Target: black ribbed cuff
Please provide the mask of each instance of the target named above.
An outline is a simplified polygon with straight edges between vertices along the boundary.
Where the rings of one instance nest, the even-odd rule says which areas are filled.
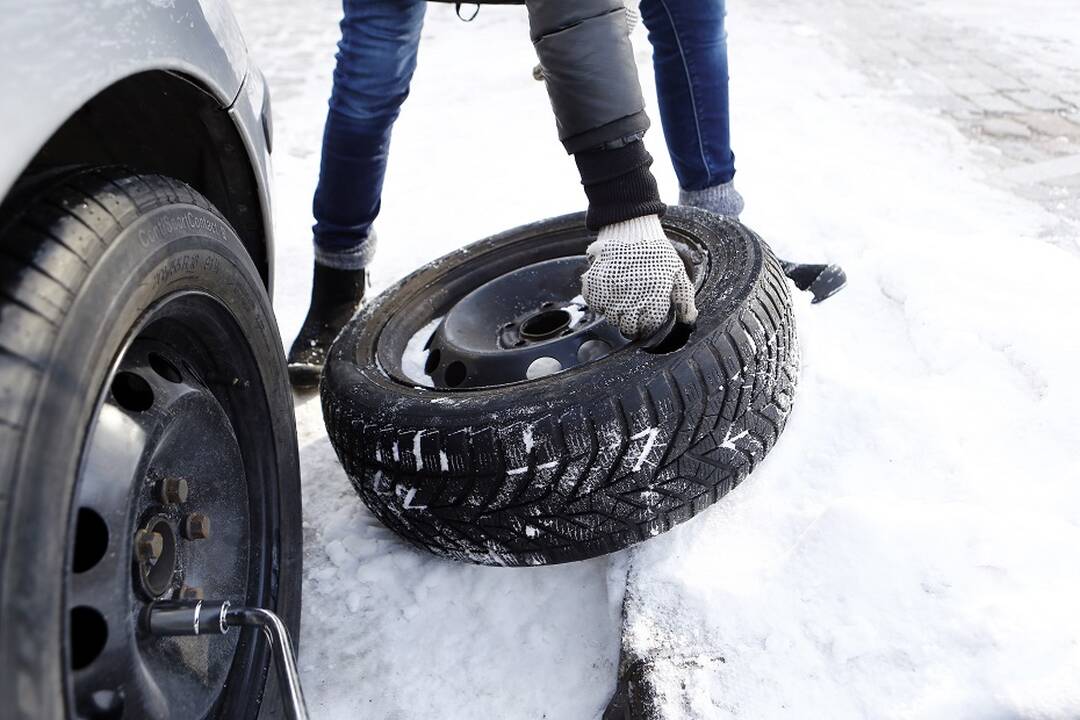
[[[589,203],[586,225],[591,230],[596,231],[605,226],[637,217],[656,214],[661,216],[667,208],[660,199],[656,181],[650,170],[652,158],[641,141],[634,141],[620,148],[580,152],[575,155],[581,178]]]

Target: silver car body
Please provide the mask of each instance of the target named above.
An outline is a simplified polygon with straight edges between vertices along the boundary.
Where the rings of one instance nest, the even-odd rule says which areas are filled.
[[[0,0],[0,131],[0,199],[4,198],[38,152],[67,120],[95,96],[121,80],[146,71],[170,71],[194,83],[210,95],[232,119],[244,145],[258,188],[267,262],[272,258],[269,182],[269,126],[267,89],[261,74],[252,64],[235,18],[224,0]]]

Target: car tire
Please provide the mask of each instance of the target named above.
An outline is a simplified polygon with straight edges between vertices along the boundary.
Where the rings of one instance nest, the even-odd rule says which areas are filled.
[[[86,611],[106,620],[97,658],[86,663],[81,612],[69,605],[79,596],[87,607],[98,602],[79,586],[100,571],[97,588],[132,589],[131,518],[93,536],[96,567],[83,571],[84,509],[77,504],[90,473],[89,444],[109,418],[124,418],[138,442],[184,414],[185,398],[197,396],[206,407],[219,406],[225,435],[231,432],[245,473],[236,512],[248,513],[243,537],[234,534],[227,521],[205,550],[193,550],[173,568],[190,579],[198,564],[193,554],[241,557],[247,596],[216,599],[261,603],[279,614],[297,638],[301,582],[301,518],[297,438],[282,348],[266,289],[245,248],[226,220],[197,192],[178,180],[116,168],[70,171],[22,189],[0,212],[0,667],[0,696],[5,699],[5,717],[33,720],[81,717],[257,717],[263,704],[277,704],[263,689],[271,655],[254,629],[231,633],[231,653],[222,666],[229,679],[245,681],[204,699],[209,711],[194,713],[198,698],[173,697],[188,650],[210,655],[214,638],[198,637],[159,647],[166,640],[140,635],[136,602],[116,605],[103,590],[99,606]],[[143,341],[176,353],[173,360],[156,359],[157,372],[129,381],[150,394],[145,407],[124,410],[143,399],[120,401],[123,364]],[[160,700],[140,696],[131,673],[153,667],[147,652],[179,669],[166,680],[157,678]],[[127,488],[118,469],[115,483],[131,498],[154,493],[149,470]],[[143,659],[121,667],[99,668],[100,659],[132,646]],[[190,503],[213,497],[233,479],[219,477],[220,485],[192,487]],[[160,411],[156,403],[170,391],[180,400]],[[100,682],[94,693],[76,692],[77,683]],[[178,598],[179,588],[163,592],[161,599]],[[179,507],[161,511],[178,519]],[[222,459],[199,459],[200,468]],[[186,441],[179,429],[171,442]],[[173,462],[154,455],[152,462]]]
[[[471,268],[487,272],[478,282],[523,263],[582,254],[595,235],[586,230],[582,214],[563,217],[508,231],[426,265],[376,298],[343,331],[331,351],[322,383],[322,402],[329,435],[346,472],[363,501],[382,522],[413,544],[442,556],[490,565],[533,565],[578,560],[617,550],[651,537],[693,517],[737,486],[758,464],[780,436],[792,406],[799,360],[789,289],[779,262],[757,235],[739,223],[696,210],[672,207],[663,221],[669,235],[706,255],[697,291],[698,321],[650,350],[637,343],[599,359],[544,378],[483,388],[451,389],[417,386],[389,373],[381,345],[398,343],[444,309]]]

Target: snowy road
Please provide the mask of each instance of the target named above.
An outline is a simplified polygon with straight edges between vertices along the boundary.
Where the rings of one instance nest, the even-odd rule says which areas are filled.
[[[1075,448],[1080,432],[1080,313],[1072,287],[1080,270],[1080,7],[1072,0],[1034,0],[1020,11],[1002,0],[901,3],[892,0],[730,2],[735,144],[747,221],[786,257],[843,261],[852,287],[821,307],[798,301],[805,368],[785,438],[751,479],[705,515],[630,553],[569,566],[516,570],[469,567],[421,556],[377,525],[350,489],[322,429],[317,401],[298,400],[305,496],[305,604],[300,663],[311,708],[318,718],[595,718],[616,685],[624,578],[629,573],[625,647],[647,659],[665,718],[766,717],[1076,717],[1080,706],[1080,457]],[[451,7],[431,6],[415,85],[395,134],[374,276],[376,291],[421,263],[494,231],[583,207],[574,167],[557,142],[544,91],[528,75],[534,59],[520,9],[490,8],[471,26],[457,22]],[[303,319],[310,269],[310,206],[340,6],[332,0],[235,2],[253,53],[268,76],[274,96],[278,286],[275,306],[287,341]],[[667,198],[677,191],[657,126],[648,139]],[[646,41],[637,42],[645,84],[651,83]]]

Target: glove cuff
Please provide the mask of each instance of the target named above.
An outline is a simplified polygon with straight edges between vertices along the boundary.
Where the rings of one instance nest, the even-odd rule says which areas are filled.
[[[599,232],[598,241],[602,243],[614,242],[619,243],[634,243],[643,241],[667,239],[664,231],[659,216],[654,214],[638,217],[604,226]]]

